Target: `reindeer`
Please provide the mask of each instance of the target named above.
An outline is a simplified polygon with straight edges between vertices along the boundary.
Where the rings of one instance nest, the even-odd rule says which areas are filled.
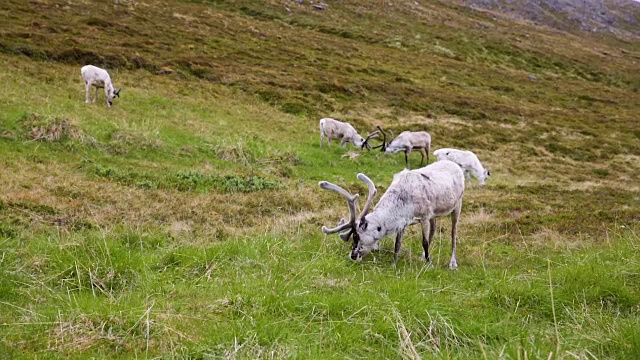
[[[479,182],[478,186],[484,185],[485,182],[490,175],[490,170],[483,167],[477,156],[473,152],[451,148],[444,148],[436,150],[433,154],[440,160],[444,159],[452,161],[458,164],[463,170],[468,181],[471,182],[471,178],[470,174],[473,174]]]
[[[351,260],[359,260],[378,246],[379,240],[387,235],[396,235],[394,254],[394,264],[396,266],[405,228],[417,220],[422,226],[423,257],[430,265],[429,247],[436,229],[436,217],[450,214],[452,222],[451,238],[452,242],[452,255],[449,265],[451,269],[457,269],[456,250],[457,226],[461,211],[465,182],[463,171],[458,165],[450,161],[440,161],[416,170],[405,170],[395,175],[391,184],[379,201],[373,211],[369,214],[376,192],[375,184],[365,175],[360,172],[356,177],[367,184],[369,192],[363,209],[356,219],[355,211],[358,194],[353,195],[341,187],[323,180],[318,184],[323,189],[335,191],[347,199],[351,219],[347,223],[343,218],[335,228],[321,227],[324,234],[340,233],[341,238],[346,242],[353,236],[353,244],[350,256]]]
[[[424,131],[417,132],[405,131],[396,136],[396,138],[392,139],[386,147],[385,154],[391,154],[403,151],[405,152],[405,161],[407,168],[410,168],[408,158],[412,150],[416,149],[420,151],[421,157],[420,167],[422,164],[426,153],[427,161],[427,165],[429,162],[429,156],[431,141],[431,135]]]
[[[340,146],[344,146],[347,142],[351,142],[355,147],[362,147],[364,140],[357,132],[353,126],[348,123],[331,118],[323,118],[319,120],[320,138],[320,146],[322,149],[324,138],[327,137],[327,143],[330,148],[332,139],[341,139]]]
[[[104,88],[108,107],[111,107],[114,98],[119,96],[121,89],[116,90],[107,71],[101,68],[91,65],[86,65],[81,68],[81,74],[85,83],[85,102],[90,103],[90,98],[89,92],[92,85],[95,86],[95,97],[91,102],[95,102],[97,100],[99,88]]]

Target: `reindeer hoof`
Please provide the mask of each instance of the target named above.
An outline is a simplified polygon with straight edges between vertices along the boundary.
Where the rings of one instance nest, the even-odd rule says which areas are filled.
[[[454,260],[452,260],[449,265],[449,269],[452,270],[457,270],[458,266],[456,261]]]

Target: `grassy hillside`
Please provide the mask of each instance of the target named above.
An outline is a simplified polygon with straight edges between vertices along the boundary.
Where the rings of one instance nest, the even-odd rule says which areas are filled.
[[[136,1],[106,2],[42,0],[28,2],[7,0],[0,7],[0,189],[0,358],[285,358],[640,358],[640,196],[640,43],[595,33],[578,36],[469,9],[450,2],[331,2],[321,11],[304,1]],[[343,198],[318,188],[318,180],[329,180],[358,193],[366,190],[355,174],[368,173],[382,193],[405,164],[403,157],[339,147],[319,148],[318,119],[327,115],[350,121],[363,134],[379,125],[394,131],[427,130],[433,137],[433,148],[458,147],[474,150],[492,174],[484,187],[469,186],[465,192],[458,248],[459,271],[448,271],[450,221],[440,219],[433,249],[433,268],[422,263],[419,227],[408,228],[397,268],[393,266],[392,240],[383,240],[383,249],[357,264],[347,258],[349,247],[336,237],[321,235],[320,226],[334,224],[348,212]],[[80,66],[89,63],[107,68],[122,94],[108,110],[102,92],[96,104],[85,104]]]

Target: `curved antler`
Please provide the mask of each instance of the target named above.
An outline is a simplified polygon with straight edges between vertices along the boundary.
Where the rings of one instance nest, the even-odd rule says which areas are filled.
[[[347,232],[339,234],[340,238],[344,241],[348,241],[350,237],[351,237],[355,230],[351,229]]]
[[[320,181],[319,186],[324,189],[337,192],[346,198],[347,200],[350,213],[350,220],[347,222],[343,219],[339,222],[337,226],[333,228],[322,227],[322,231],[326,234],[330,234],[343,231],[343,230],[350,229],[349,233],[340,234],[341,238],[346,241],[347,241],[353,232],[355,228],[356,217],[355,214],[355,203],[359,196],[359,194],[352,195],[344,189],[332,183],[325,181]]]
[[[382,144],[372,148],[375,149],[380,148],[383,152],[385,151],[387,146],[393,139],[393,132],[389,130],[388,132],[391,134],[391,140],[387,141],[386,136],[387,138],[387,135],[385,131],[378,125],[377,127],[376,125],[377,131],[375,132],[381,133],[383,137]]]
[[[375,131],[367,134],[367,136],[362,145],[361,148],[367,148],[367,150],[371,150],[370,149],[368,142],[370,139],[379,137],[380,131],[378,130]]]
[[[386,134],[380,126],[378,124],[377,128],[380,133],[382,133],[383,138],[382,143],[382,144],[375,148],[381,148],[381,151],[385,151],[386,149]]]
[[[365,182],[368,186],[369,191],[366,202],[362,211],[358,217],[358,219],[362,219],[366,216],[370,209],[377,191],[374,184],[371,179],[362,173],[360,173],[356,176],[362,181]]]
[[[391,143],[394,139],[394,135],[392,131],[390,130],[387,131],[391,134],[391,139],[389,140],[387,144]]]
[[[328,228],[324,226],[322,227],[322,231],[326,234],[330,234],[343,231],[344,230],[349,229],[353,226],[348,222],[346,222],[344,218],[342,218],[335,228]]]

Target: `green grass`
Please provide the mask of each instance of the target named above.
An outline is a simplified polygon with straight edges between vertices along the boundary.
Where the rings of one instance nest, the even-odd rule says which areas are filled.
[[[101,356],[144,354],[186,357],[228,356],[236,350],[241,357],[263,356],[273,352],[276,356],[395,357],[411,348],[421,354],[438,357],[481,357],[483,349],[493,358],[502,353],[514,358],[527,352],[530,357],[544,357],[550,352],[633,358],[638,355],[638,237],[629,230],[615,233],[609,244],[580,245],[558,250],[537,245],[535,254],[485,239],[465,241],[460,261],[465,267],[456,273],[445,270],[449,254],[446,236],[440,236],[435,245],[435,268],[426,268],[420,259],[417,240],[408,244],[409,251],[394,270],[389,243],[384,251],[359,265],[346,258],[346,247],[337,240],[321,238],[312,226],[299,231],[281,237],[259,236],[232,239],[202,246],[181,244],[165,234],[136,229],[104,229],[61,235],[54,233],[24,239],[12,238],[4,239],[5,256],[3,269],[3,342],[12,357],[22,354],[63,356],[89,354]],[[549,275],[553,286],[553,299],[549,287]]]
[[[639,358],[640,354],[639,160],[637,44],[606,36],[577,36],[492,17],[447,3],[427,2],[423,4],[333,3],[322,12],[294,2],[254,1],[175,1],[168,7],[155,2],[89,3],[85,9],[56,0],[28,2],[8,1],[0,6],[7,19],[0,27],[0,274],[0,358],[541,358]],[[335,146],[319,148],[318,119],[324,115],[349,120],[362,134],[380,125],[395,132],[426,129],[433,136],[433,148],[456,147],[472,149],[493,173],[484,187],[467,187],[459,230],[458,271],[449,271],[449,221],[439,220],[430,268],[421,261],[420,228],[408,228],[397,268],[393,266],[392,239],[383,240],[383,249],[357,264],[348,259],[349,245],[320,231],[321,225],[332,225],[348,213],[343,199],[316,186],[319,180],[329,180],[361,194],[366,190],[355,174],[366,172],[383,192],[404,165],[404,157]],[[97,104],[85,104],[79,65],[89,62],[108,67],[122,96],[107,110],[102,92]],[[410,157],[412,167],[418,167],[418,154]]]

